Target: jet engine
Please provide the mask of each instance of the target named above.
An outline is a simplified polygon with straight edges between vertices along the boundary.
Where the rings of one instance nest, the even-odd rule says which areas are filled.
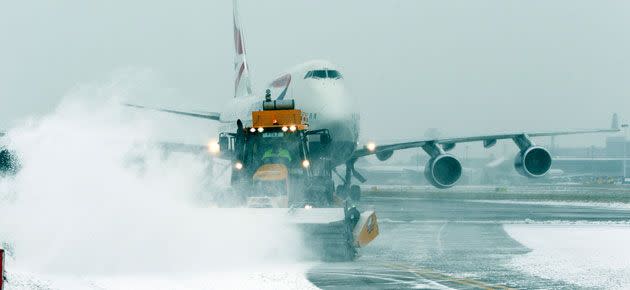
[[[551,156],[547,149],[543,147],[537,146],[530,146],[521,151],[516,155],[514,165],[518,173],[524,176],[531,178],[535,178],[544,176],[549,170],[551,166],[552,160]]]
[[[394,151],[384,151],[376,153],[376,157],[377,157],[379,161],[385,161],[392,157]]]
[[[430,183],[436,187],[442,189],[451,187],[458,181],[462,173],[462,166],[458,159],[452,155],[448,154],[440,154],[430,159],[425,168],[425,176]]]

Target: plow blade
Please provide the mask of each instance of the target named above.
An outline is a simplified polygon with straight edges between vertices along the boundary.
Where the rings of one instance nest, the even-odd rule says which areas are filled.
[[[376,222],[376,214],[372,211],[367,211],[360,214],[356,209],[346,210],[342,208],[318,208],[304,209],[300,208],[298,209],[290,209],[288,213],[288,217],[291,223],[295,225],[301,231],[305,247],[314,255],[319,258],[326,261],[346,261],[353,260],[357,254],[357,248],[367,245],[371,241],[378,235],[378,226]]]

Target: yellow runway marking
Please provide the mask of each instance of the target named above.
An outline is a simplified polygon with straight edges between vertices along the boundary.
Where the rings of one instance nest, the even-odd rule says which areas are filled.
[[[399,264],[385,264],[385,266],[389,268],[398,270],[407,271],[414,274],[419,277],[431,280],[435,282],[445,281],[457,284],[464,286],[471,287],[478,289],[486,289],[491,290],[498,289],[511,290],[515,288],[512,288],[500,285],[493,285],[489,284],[469,278],[460,278],[451,276],[427,269],[417,269],[409,267]]]

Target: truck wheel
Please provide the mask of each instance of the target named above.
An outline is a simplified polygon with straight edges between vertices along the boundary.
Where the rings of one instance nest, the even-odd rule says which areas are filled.
[[[352,200],[356,202],[359,201],[360,201],[361,195],[361,190],[359,186],[357,185],[352,185],[350,188],[350,190],[349,195]]]

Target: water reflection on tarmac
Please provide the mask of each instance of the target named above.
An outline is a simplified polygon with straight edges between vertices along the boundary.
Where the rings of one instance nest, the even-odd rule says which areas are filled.
[[[532,251],[512,238],[504,229],[504,224],[543,224],[573,226],[577,224],[619,224],[630,231],[630,209],[623,204],[630,198],[630,190],[621,188],[547,187],[509,188],[507,192],[497,192],[492,187],[464,187],[443,191],[427,188],[404,190],[389,189],[364,192],[361,208],[375,208],[378,214],[381,234],[378,239],[361,251],[361,256],[356,261],[347,263],[322,263],[311,269],[308,274],[309,280],[318,287],[334,289],[399,289],[404,288],[427,289],[506,289],[510,288],[531,289],[577,289],[586,287],[566,281],[535,276],[515,268],[511,262],[515,258],[526,254]],[[615,201],[611,206],[604,205],[606,200]]]

